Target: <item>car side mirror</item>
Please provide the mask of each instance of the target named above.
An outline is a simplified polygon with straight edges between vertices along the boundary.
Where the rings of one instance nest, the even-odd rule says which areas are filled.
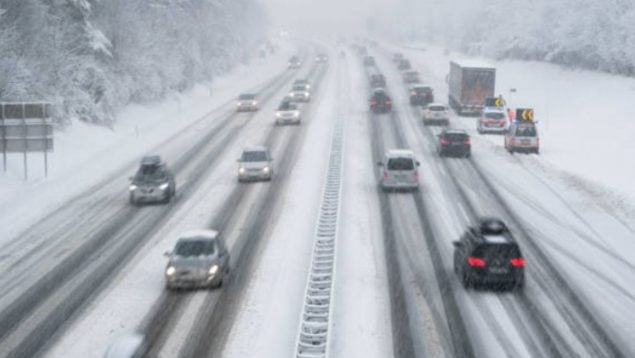
[[[171,251],[167,251],[163,253],[164,257],[168,257],[168,259],[171,255],[172,253]]]
[[[383,166],[383,162],[380,161],[378,162],[377,163],[378,166]]]
[[[458,248],[462,246],[462,243],[459,241],[453,241],[453,246],[457,248]]]
[[[131,176],[127,178],[129,179],[127,180],[132,181],[133,179],[133,177]]]
[[[418,161],[416,163],[417,166],[420,166],[421,163]]]

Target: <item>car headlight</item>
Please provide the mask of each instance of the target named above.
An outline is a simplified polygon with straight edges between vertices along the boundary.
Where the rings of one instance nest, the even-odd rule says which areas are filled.
[[[282,116],[282,114],[278,112],[277,111],[276,116],[277,118],[281,118]]]
[[[296,112],[293,114],[294,118],[299,118],[300,117],[300,113],[298,112]]]
[[[239,174],[244,174],[246,170],[245,169],[244,167],[240,167],[238,170]]]
[[[209,276],[215,276],[217,273],[219,269],[218,265],[212,265],[208,271]]]
[[[255,106],[259,103],[256,101],[252,101],[252,105]]]
[[[129,190],[132,191],[134,191],[138,188],[137,185],[132,184],[132,185],[129,186]]]
[[[168,182],[161,184],[159,187],[160,190],[166,190],[169,186],[169,182]]]
[[[262,170],[264,171],[262,172],[268,173],[270,171],[270,167],[269,166],[265,166]]]
[[[171,266],[169,266],[166,270],[166,274],[167,276],[171,276],[175,274],[176,270],[175,267]]]
[[[307,98],[309,96],[309,92],[306,92],[304,93]]]

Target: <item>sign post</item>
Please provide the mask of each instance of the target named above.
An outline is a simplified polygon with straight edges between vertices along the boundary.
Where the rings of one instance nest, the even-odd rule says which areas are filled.
[[[0,144],[1,148],[2,146],[4,170],[7,171],[7,153],[23,153],[24,163],[24,178],[28,180],[28,153],[42,151],[44,155],[44,166],[45,176],[48,176],[48,152],[53,150],[53,127],[50,115],[50,104],[44,103],[0,103],[1,110],[0,111],[1,115],[0,130],[2,134]]]

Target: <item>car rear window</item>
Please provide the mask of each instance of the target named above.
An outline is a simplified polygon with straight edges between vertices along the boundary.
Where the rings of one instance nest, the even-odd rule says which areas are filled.
[[[432,111],[445,111],[446,109],[446,107],[442,106],[429,106],[428,109]]]
[[[209,240],[185,240],[177,243],[174,253],[176,255],[186,257],[190,257],[204,255],[211,255],[215,253],[215,245],[213,241]]]
[[[522,137],[535,137],[537,134],[536,128],[532,126],[518,126],[515,132],[515,136]]]
[[[455,142],[456,141],[463,141],[468,138],[468,135],[465,133],[447,133],[443,136],[446,138],[451,141]]]
[[[507,259],[520,257],[520,251],[517,245],[513,243],[500,243],[496,244],[486,244],[478,245],[474,250],[472,254],[474,256],[485,259],[486,262],[488,259],[499,258],[503,258]]]
[[[242,155],[241,160],[245,162],[257,162],[266,161],[268,160],[266,151],[244,151]]]
[[[485,118],[497,120],[504,119],[505,117],[506,116],[502,113],[496,112],[487,112],[489,113],[485,113]]]
[[[388,170],[413,170],[414,168],[414,162],[412,158],[392,158],[388,160],[387,166]]]

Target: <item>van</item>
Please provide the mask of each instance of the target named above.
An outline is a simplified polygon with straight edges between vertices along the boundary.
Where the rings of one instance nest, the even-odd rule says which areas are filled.
[[[395,190],[409,190],[416,191],[419,187],[419,179],[418,168],[420,164],[416,159],[412,151],[404,149],[391,149],[386,152],[382,161],[378,163],[380,170],[380,186],[384,191]]]

